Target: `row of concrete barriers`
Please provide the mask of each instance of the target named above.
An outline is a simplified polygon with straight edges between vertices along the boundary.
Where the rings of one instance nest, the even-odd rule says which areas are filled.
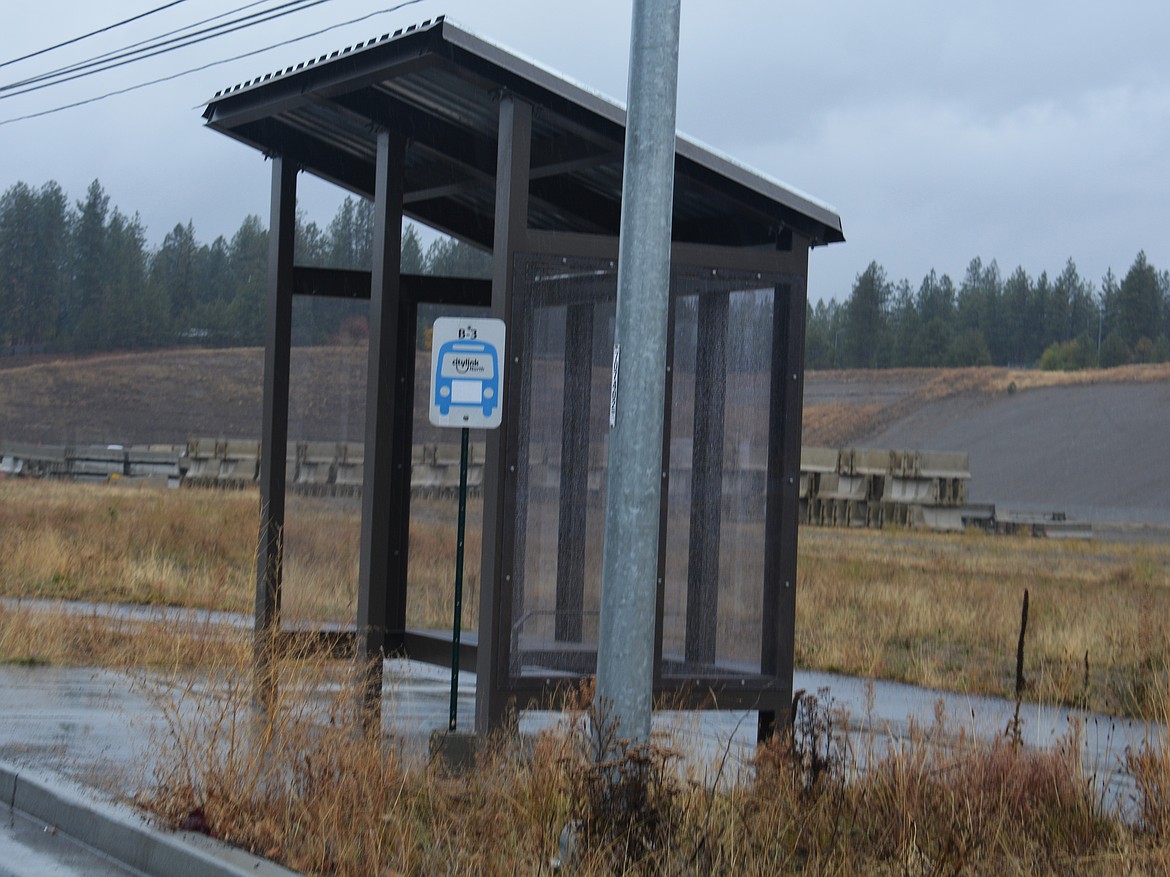
[[[849,449],[803,448],[800,493],[802,522],[833,526],[881,526],[886,522],[937,529],[955,529],[962,526],[956,510],[964,504],[969,477],[967,454]],[[193,438],[183,446],[53,446],[0,442],[0,474],[80,480],[147,478],[177,486],[244,488],[258,482],[261,450],[259,441],[217,438]],[[287,445],[286,482],[296,493],[325,496],[360,496],[364,469],[364,445],[351,442],[298,442]],[[414,446],[412,464],[412,492],[423,495],[454,494],[459,484],[459,445],[431,443]],[[723,494],[761,497],[766,485],[766,461],[763,450],[730,444],[725,447]],[[529,489],[535,493],[560,490],[560,444],[530,446]],[[690,439],[672,441],[672,498],[689,503]],[[482,487],[484,444],[472,443],[469,448],[468,486],[474,494]],[[604,448],[591,448],[589,464],[589,491],[598,493],[604,481]]]
[[[803,523],[823,526],[880,528],[887,525],[943,531],[958,531],[965,528],[963,510],[967,500],[967,484],[971,478],[968,454],[963,452],[907,451],[802,447],[800,495],[801,519]]]
[[[966,452],[908,451],[806,447],[801,452],[800,523],[817,526],[878,528],[892,526],[939,531],[958,531],[971,526],[999,532],[1029,532],[1035,535],[1084,537],[1088,525],[1066,520],[1061,513],[1025,516],[996,512],[995,505],[967,503],[967,485],[972,477]],[[0,441],[0,475],[89,480],[144,479],[170,485],[235,489],[249,487],[259,480],[260,446],[259,441],[196,437],[183,446],[47,446]],[[351,442],[298,442],[287,445],[286,483],[293,492],[317,496],[360,496],[364,472],[364,445]],[[412,493],[421,496],[454,496],[459,484],[459,445],[433,443],[414,446],[411,471]],[[761,449],[728,444],[724,449],[723,497],[759,501],[766,486],[766,461]],[[532,497],[560,492],[560,445],[530,445],[528,488]],[[689,439],[671,441],[671,502],[689,504],[691,449]],[[474,496],[483,484],[484,444],[469,445],[468,486]],[[604,483],[605,449],[591,447],[588,482],[591,497],[599,493]]]
[[[364,444],[350,442],[290,442],[286,451],[286,484],[297,493],[322,496],[360,496],[364,474]],[[260,443],[252,441],[201,438],[189,440],[180,461],[184,484],[194,486],[245,487],[259,479]],[[458,490],[460,453],[458,444],[427,444],[414,446],[411,473],[412,492],[423,495],[452,494]],[[469,492],[478,493],[482,486],[484,449],[482,444],[469,444],[468,467]]]
[[[241,489],[259,482],[260,442],[251,440],[194,438],[184,446],[125,446],[118,445],[56,446],[0,441],[0,475],[85,481],[105,481],[125,479],[146,479],[173,487],[184,486]],[[286,454],[286,484],[297,493],[322,496],[360,496],[364,469],[364,447],[361,443],[297,442],[288,444]],[[416,445],[412,462],[412,490],[423,495],[455,492],[459,481],[459,445]],[[468,487],[474,494],[482,487],[484,450],[481,444],[469,446]]]
[[[13,442],[0,440],[0,475],[90,481],[105,481],[124,478],[147,479],[166,482],[176,487],[182,477],[179,465],[180,450],[172,446],[147,446],[128,448],[118,445],[57,446]]]

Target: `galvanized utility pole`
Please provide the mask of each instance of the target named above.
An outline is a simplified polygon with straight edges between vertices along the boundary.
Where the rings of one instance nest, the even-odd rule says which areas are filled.
[[[678,49],[681,0],[634,0],[630,58],[618,272],[618,290],[611,400],[606,514],[596,699],[599,710],[620,722],[619,736],[639,742],[649,737],[652,698],[664,391],[674,171]]]

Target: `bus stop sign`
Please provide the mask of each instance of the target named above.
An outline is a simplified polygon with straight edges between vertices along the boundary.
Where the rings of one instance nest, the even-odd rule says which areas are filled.
[[[502,320],[485,318],[440,317],[433,323],[429,420],[433,425],[441,427],[494,429],[501,425],[504,359],[505,325]]]

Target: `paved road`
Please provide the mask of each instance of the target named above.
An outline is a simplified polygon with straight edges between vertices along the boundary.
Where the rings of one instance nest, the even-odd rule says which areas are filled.
[[[68,837],[50,826],[13,811],[9,806],[0,806],[0,877],[142,877],[141,873],[115,862],[104,855]]]

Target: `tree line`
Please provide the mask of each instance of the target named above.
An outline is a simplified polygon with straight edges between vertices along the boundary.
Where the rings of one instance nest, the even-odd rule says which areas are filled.
[[[115,207],[96,179],[81,200],[72,204],[56,181],[35,188],[19,182],[0,195],[0,352],[86,352],[193,344],[204,346],[256,346],[263,345],[269,234],[258,216],[247,216],[233,235],[201,244],[191,222],[176,225],[157,248],[148,248],[143,223]],[[1068,369],[1170,360],[1170,273],[1159,271],[1140,252],[1121,281],[1110,270],[1097,286],[1081,276],[1071,258],[1058,275],[1031,277],[1020,267],[1005,279],[995,261],[972,260],[959,284],[932,269],[915,289],[907,279],[894,283],[876,261],[857,277],[846,301],[823,300],[808,309],[806,360],[809,369],[1000,365]],[[298,215],[295,262],[305,265],[368,269],[372,261],[373,205],[364,199],[346,198],[325,228]],[[402,268],[405,273],[490,277],[490,254],[442,237],[424,250],[417,230],[408,222],[402,237]],[[294,344],[318,344],[364,333],[366,305],[362,303],[298,298],[294,315]]]
[[[268,258],[268,231],[258,216],[247,216],[233,235],[201,244],[191,222],[176,225],[157,248],[149,248],[142,222],[113,206],[99,181],[92,182],[84,199],[72,204],[56,181],[36,189],[20,181],[0,195],[0,353],[35,352],[90,352],[194,344],[205,346],[263,346]],[[374,206],[364,199],[347,198],[324,229],[298,215],[295,250],[296,264],[357,269],[370,269]],[[402,238],[402,271],[480,277],[490,275],[490,255],[459,242],[440,237],[424,250],[416,227],[407,223]],[[294,317],[294,344],[320,343],[364,330],[365,303],[298,299]]]
[[[876,261],[857,277],[847,301],[826,300],[809,307],[805,362],[810,369],[1001,365],[1063,370],[1170,361],[1170,273],[1157,270],[1140,251],[1123,279],[1118,281],[1110,268],[1098,287],[1081,276],[1071,258],[1054,279],[1044,272],[1034,279],[1020,267],[1004,279],[997,264],[972,259],[960,283],[931,269],[916,289],[906,279],[894,284]]]

